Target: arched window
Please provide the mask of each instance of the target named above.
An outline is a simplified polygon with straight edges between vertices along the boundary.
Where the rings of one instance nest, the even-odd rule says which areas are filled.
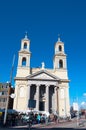
[[[19,90],[19,97],[24,97],[25,95],[24,87],[21,86]]]
[[[27,58],[23,57],[22,62],[22,66],[26,66],[26,59]]]
[[[59,51],[62,51],[62,47],[63,46],[59,45]]]
[[[63,68],[63,61],[61,60],[59,60],[59,68]]]
[[[24,49],[27,49],[27,43],[25,41],[24,45]]]

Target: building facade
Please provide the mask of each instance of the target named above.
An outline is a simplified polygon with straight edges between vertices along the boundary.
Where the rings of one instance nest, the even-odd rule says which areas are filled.
[[[12,88],[10,83],[0,83],[0,109],[3,110],[6,108],[6,105],[8,109],[12,109],[13,108],[13,99],[9,96],[11,93],[14,93],[14,89]],[[8,99],[8,102],[7,102]],[[8,104],[7,104],[8,103]]]
[[[17,71],[15,79],[15,91],[16,97],[14,100],[14,109],[18,110],[19,111],[27,111],[31,108],[28,106],[28,102],[31,101],[36,101],[36,103],[34,109],[35,110],[49,112],[58,112],[59,114],[59,116],[69,116],[70,114],[69,92],[69,82],[67,68],[67,58],[64,49],[64,43],[58,37],[58,40],[55,45],[55,52],[53,60],[53,68],[51,69],[45,68],[45,65],[43,61],[41,68],[31,68],[30,65],[31,56],[30,47],[30,41],[27,36],[26,34],[25,37],[25,38],[21,40],[21,48],[18,54],[18,62]]]

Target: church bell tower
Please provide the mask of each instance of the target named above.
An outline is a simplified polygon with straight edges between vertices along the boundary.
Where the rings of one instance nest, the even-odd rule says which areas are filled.
[[[54,69],[57,70],[58,69],[59,70],[66,69],[67,68],[66,61],[66,55],[64,51],[64,44],[60,39],[60,37],[58,37],[58,40],[55,45],[55,50],[54,61],[53,65],[54,63]]]
[[[18,62],[17,73],[16,77],[25,77],[29,75],[30,73],[30,59],[31,55],[30,48],[30,41],[27,36],[27,34],[26,34],[24,39],[21,40],[21,48],[19,52]]]

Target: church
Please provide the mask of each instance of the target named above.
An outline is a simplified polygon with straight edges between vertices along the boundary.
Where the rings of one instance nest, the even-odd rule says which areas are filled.
[[[67,60],[67,56],[65,53],[64,44],[60,39],[60,37],[58,37],[58,39],[56,43],[55,42],[53,61],[53,69],[45,68],[45,63],[43,62],[41,67],[39,68],[31,68],[30,63],[31,58],[30,45],[30,41],[27,35],[27,33],[24,38],[21,41],[21,45],[20,49],[18,53],[18,63],[16,75],[15,80],[15,92],[16,96],[14,100],[13,110],[14,109],[18,111],[29,111],[30,109],[34,109],[34,111],[47,112],[51,113],[52,112],[58,112],[59,114],[59,116],[69,116],[70,114],[70,110],[69,91],[69,84],[70,80],[68,79]],[[32,108],[29,106],[29,102],[30,104],[32,100],[32,105],[35,104]]]

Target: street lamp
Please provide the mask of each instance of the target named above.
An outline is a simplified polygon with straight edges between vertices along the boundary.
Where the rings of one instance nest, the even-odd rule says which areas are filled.
[[[16,95],[13,93],[10,95],[9,94],[8,92],[7,99],[6,106],[4,116],[4,122],[3,122],[5,126],[6,122],[7,114],[8,107],[9,97],[13,98],[14,99]]]

